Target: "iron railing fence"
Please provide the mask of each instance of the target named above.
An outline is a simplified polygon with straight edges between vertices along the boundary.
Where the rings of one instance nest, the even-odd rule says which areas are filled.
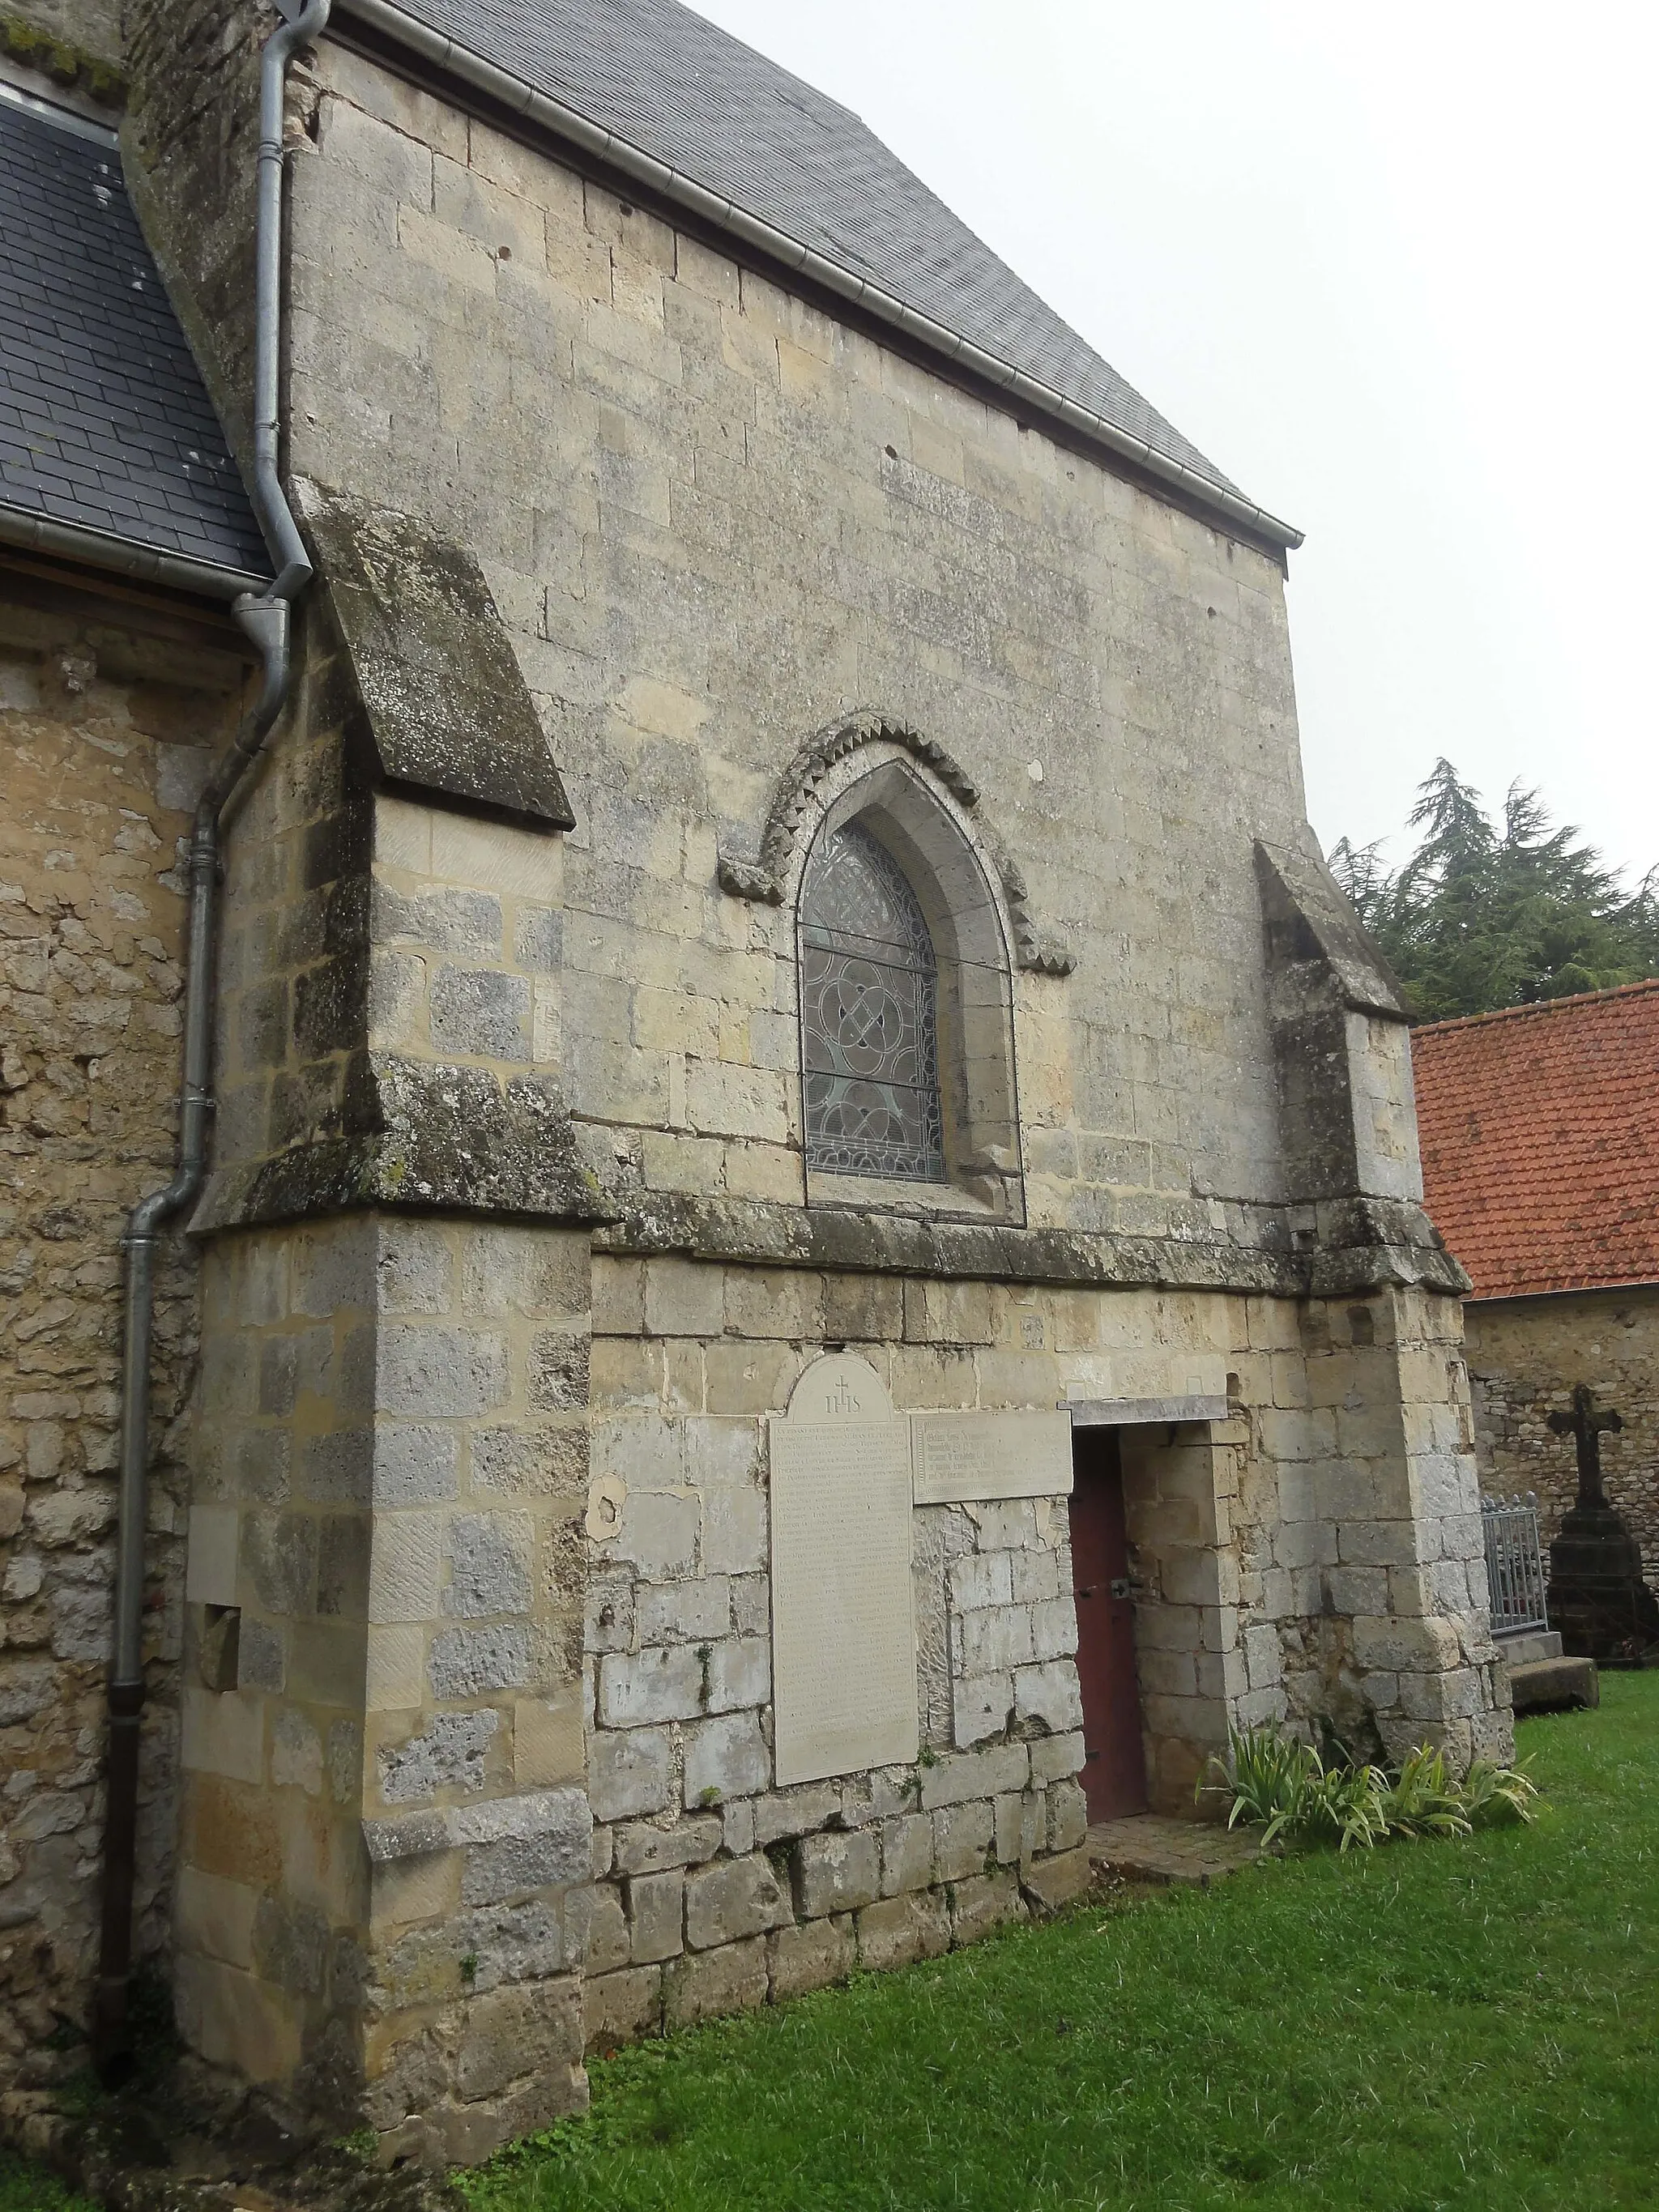
[[[1539,1508],[1534,1492],[1510,1498],[1482,1497],[1482,1519],[1489,1586],[1492,1628],[1495,1635],[1547,1627],[1545,1573],[1541,1553]]]

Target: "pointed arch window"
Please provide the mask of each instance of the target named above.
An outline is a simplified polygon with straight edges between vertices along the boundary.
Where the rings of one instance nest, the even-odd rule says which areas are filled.
[[[917,896],[896,860],[854,819],[821,835],[806,862],[799,911],[806,1146],[809,1167],[834,1173],[942,1182],[946,1178],[938,1046],[938,969],[931,933]]]

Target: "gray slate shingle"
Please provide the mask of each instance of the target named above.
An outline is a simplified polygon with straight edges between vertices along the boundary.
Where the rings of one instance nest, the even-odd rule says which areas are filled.
[[[114,147],[0,100],[0,506],[79,526],[216,566],[268,577],[270,561],[238,471],[128,199]]]
[[[1142,398],[872,134],[857,116],[673,0],[397,0],[405,15],[665,163],[954,332],[1030,375],[1237,497],[1238,489]]]

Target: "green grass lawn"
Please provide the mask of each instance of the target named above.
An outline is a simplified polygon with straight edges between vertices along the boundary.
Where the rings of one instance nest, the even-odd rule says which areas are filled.
[[[1036,2208],[1366,2207],[1383,2212],[1659,2207],[1659,1675],[1604,1674],[1601,1711],[1524,1723],[1520,1744],[1547,1794],[1535,1826],[1267,1864],[1206,1893],[1167,1893],[1113,1912],[1079,1911],[1044,1928],[1018,1929],[945,1960],[632,2050],[592,2067],[593,2111],[466,2179],[475,2212],[742,2212],[841,2211],[1036,2212]]]
[[[1659,1675],[1608,1674],[1601,1712],[1523,1723],[1521,1747],[1548,1794],[1534,1827],[1271,1863],[1206,1893],[1173,1893],[1007,1934],[954,1957],[629,2051],[592,2067],[593,2112],[465,2179],[474,2212],[791,2212],[791,2208],[1018,2212],[1044,2208],[1376,2208],[1376,2212],[1659,2207]],[[0,2212],[36,2212],[62,2198],[0,2158]]]

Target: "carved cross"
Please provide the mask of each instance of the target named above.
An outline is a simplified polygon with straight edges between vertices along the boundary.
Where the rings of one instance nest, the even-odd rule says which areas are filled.
[[[1572,1412],[1553,1412],[1547,1417],[1550,1428],[1559,1435],[1572,1434],[1575,1438],[1578,1478],[1577,1508],[1606,1507],[1600,1455],[1601,1434],[1622,1430],[1623,1421],[1617,1411],[1597,1412],[1591,1390],[1581,1382],[1572,1391]]]

